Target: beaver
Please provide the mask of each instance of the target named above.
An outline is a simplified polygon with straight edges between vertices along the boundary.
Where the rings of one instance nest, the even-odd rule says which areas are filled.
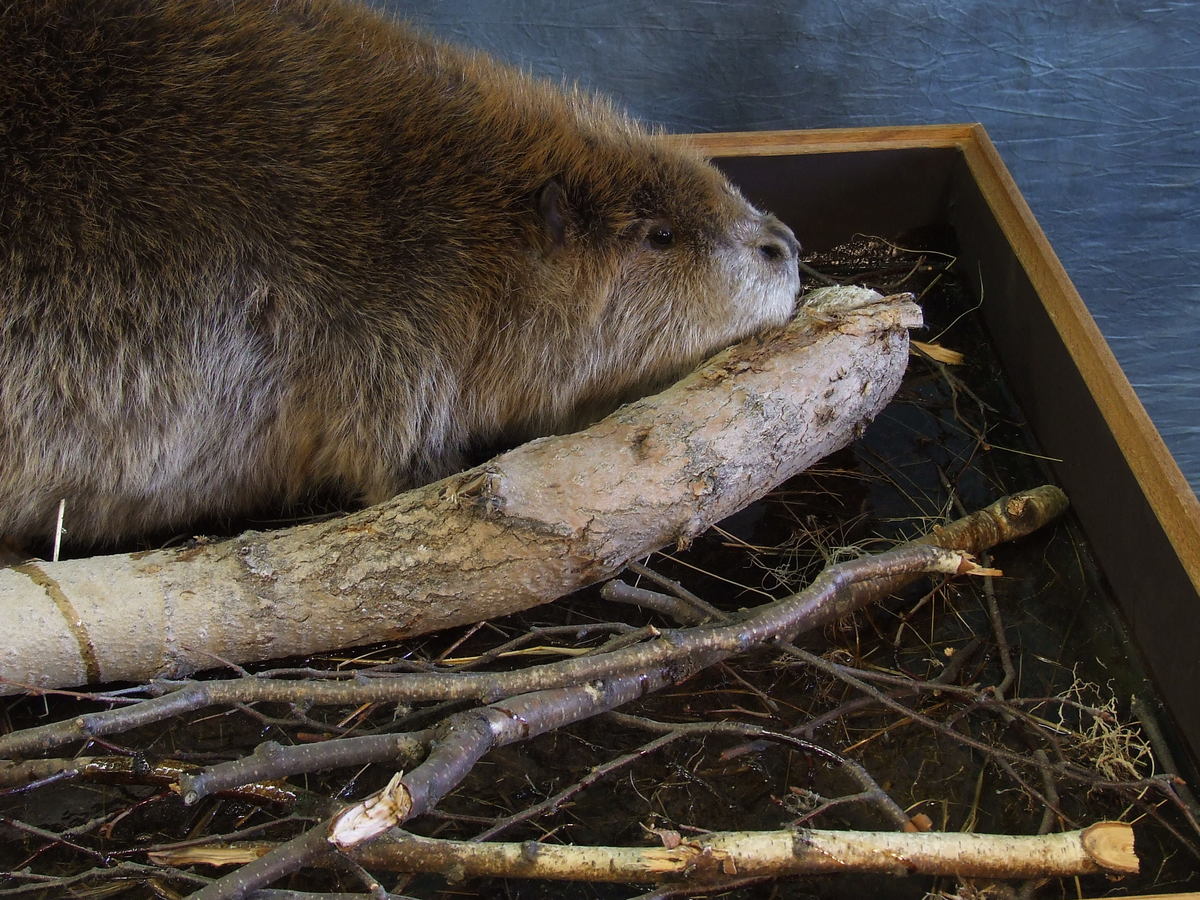
[[[340,0],[26,0],[0,11],[0,533],[20,539],[49,535],[62,498],[68,539],[85,544],[187,526],[200,519],[282,508],[317,490],[366,505],[458,470],[473,448],[572,428],[689,368],[707,353],[790,317],[799,289],[796,240],[785,224],[751,206],[708,161],[660,133],[641,127],[603,98],[538,80],[494,60],[441,43],[368,8]]]

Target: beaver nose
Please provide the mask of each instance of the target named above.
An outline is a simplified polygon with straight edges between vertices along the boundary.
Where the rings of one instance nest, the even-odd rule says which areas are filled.
[[[769,262],[784,261],[794,261],[799,256],[799,244],[790,228],[773,215],[765,215],[760,222],[759,232],[756,238],[756,246],[761,255]]]

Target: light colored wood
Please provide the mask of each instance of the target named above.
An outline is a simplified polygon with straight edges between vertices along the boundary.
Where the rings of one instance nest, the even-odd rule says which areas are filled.
[[[789,155],[890,150],[912,148],[959,148],[977,184],[1046,309],[1147,500],[1194,587],[1200,593],[1200,502],[1164,443],[981,124],[921,125],[917,126],[687,135],[685,139],[715,157]]]
[[[551,843],[471,842],[392,834],[353,849],[355,859],[371,870],[415,872],[458,872],[463,877],[507,877],[617,883],[628,882],[685,884],[689,879],[702,882],[716,876],[765,877],[824,873],[875,872],[897,876],[930,875],[965,878],[997,878],[1066,877],[1079,874],[1137,872],[1136,861],[1120,860],[1114,869],[1092,855],[1086,845],[1087,830],[1043,835],[1003,835],[945,832],[861,832],[814,829],[788,829],[765,832],[712,832],[653,847],[605,847],[564,845]],[[279,846],[257,841],[232,845],[193,846],[154,852],[150,858],[159,865],[230,864],[247,863]],[[1132,846],[1131,826],[1123,823],[1102,823],[1108,831],[1123,835]]]
[[[733,156],[765,156],[943,147],[960,148],[974,139],[975,124],[949,124],[894,127],[700,134],[684,136],[688,142],[714,157]]]
[[[1107,871],[1134,874],[1139,872],[1139,860],[1134,850],[1134,836],[1132,827],[1126,822],[1098,822],[1083,830],[1081,840],[1083,849],[1093,861]]]

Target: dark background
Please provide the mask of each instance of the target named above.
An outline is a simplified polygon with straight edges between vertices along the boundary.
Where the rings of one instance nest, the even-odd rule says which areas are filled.
[[[638,117],[680,132],[756,130],[982,121],[1055,249],[1194,489],[1200,489],[1200,260],[1194,249],[1200,241],[1197,178],[1200,173],[1200,7],[1186,0],[1039,2],[880,0],[685,0],[577,2],[550,0],[377,0],[429,32],[480,49],[551,79],[573,81],[612,95]]]

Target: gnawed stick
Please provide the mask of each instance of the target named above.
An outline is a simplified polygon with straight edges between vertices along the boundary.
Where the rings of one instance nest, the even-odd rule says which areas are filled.
[[[940,525],[911,543],[978,554],[995,546],[1027,535],[1063,514],[1068,507],[1068,499],[1061,489],[1053,485],[1044,485],[1003,497],[984,508],[945,525]],[[871,602],[899,590],[921,577],[919,573],[905,573],[850,585],[848,589],[815,605],[801,624],[799,631],[804,632],[850,614]]]
[[[654,882],[736,876],[743,877],[859,872],[1011,879],[1096,874],[1135,874],[1138,870],[1131,826],[1118,822],[1100,822],[1078,831],[1028,836],[952,833],[865,832],[799,829],[764,832],[716,832],[671,842],[672,846],[638,848],[573,846],[534,842],[496,843],[438,840],[406,834],[390,835],[354,851],[353,858],[370,869],[411,872],[453,872],[459,877],[533,878],[601,882]],[[179,866],[201,864],[222,866],[248,863],[279,846],[265,843],[240,843],[232,845],[204,845],[150,853],[150,859],[157,864]]]

